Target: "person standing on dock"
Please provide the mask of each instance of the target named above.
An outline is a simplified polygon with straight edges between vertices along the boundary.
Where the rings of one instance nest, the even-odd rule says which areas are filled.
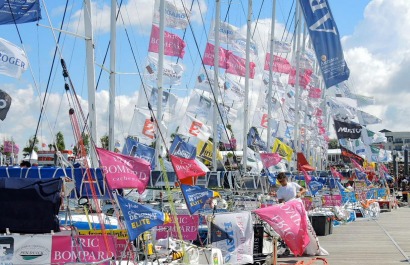
[[[306,193],[306,189],[294,182],[289,182],[284,172],[280,172],[277,177],[278,181],[281,185],[277,191],[277,195],[278,201],[279,203],[286,202],[290,200],[295,198],[299,198],[305,194]]]

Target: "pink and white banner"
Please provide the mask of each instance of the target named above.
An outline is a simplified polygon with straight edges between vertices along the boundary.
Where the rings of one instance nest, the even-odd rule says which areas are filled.
[[[341,206],[342,204],[342,196],[340,195],[323,195],[322,198],[323,206],[328,207],[337,206]]]
[[[321,98],[321,96],[322,92],[320,88],[316,88],[312,87],[309,90],[309,92],[308,97],[313,99],[317,99]]]
[[[240,57],[233,54],[231,54],[228,58],[226,73],[228,73],[240,76],[245,77],[246,73],[246,61],[245,59]],[[251,62],[250,61],[250,66],[249,64],[250,70],[249,76],[252,80],[253,79],[255,75],[255,63]]]
[[[300,69],[299,76],[299,84],[301,87],[306,89],[308,84],[310,83],[311,78],[310,78],[313,72],[312,70],[308,69]],[[289,75],[288,85],[289,84],[293,86],[296,84],[296,69],[293,68]]]
[[[170,33],[165,31],[164,44],[164,54],[170,56],[176,56],[182,59],[183,59],[185,52],[185,48],[186,44],[178,35]],[[153,24],[152,27],[151,35],[150,40],[149,47],[148,51],[151,52],[158,53],[159,51],[159,38],[160,32],[159,27]]]
[[[273,72],[288,74],[291,72],[292,68],[288,60],[285,58],[278,56],[274,55],[273,62],[273,67],[269,67],[270,65],[270,53],[267,53],[265,57],[265,61],[264,70],[269,71],[269,69],[272,69]]]
[[[179,180],[182,180],[188,178],[202,176],[206,175],[206,172],[197,164],[195,159],[187,159],[171,155],[170,154],[170,158],[176,174]]]
[[[203,59],[203,62],[205,65],[214,66],[214,59],[215,55],[214,51],[215,47],[213,44],[209,43],[207,43]],[[223,48],[219,47],[219,65],[218,65],[220,68],[227,69],[227,62],[229,57],[231,53],[230,51]]]
[[[184,240],[194,240],[197,238],[199,219],[199,215],[177,215],[178,221],[182,234]],[[171,218],[171,223],[166,224],[157,226],[156,239],[162,239],[171,237],[174,238],[178,238],[178,235],[174,218],[174,216],[170,216]]]
[[[307,231],[308,225],[307,215],[303,204],[300,199],[295,199],[282,204],[280,204],[269,207],[258,209],[254,211],[259,217],[270,225],[276,231],[289,247],[295,256],[301,256],[304,252],[310,241],[309,236]]]
[[[265,168],[269,168],[269,167],[277,165],[282,159],[282,157],[277,153],[260,153],[261,160]]]
[[[97,152],[99,156],[101,165],[101,169],[107,180],[108,185],[111,189],[128,188],[136,188],[140,194],[144,192],[150,178],[150,172],[151,168],[149,162],[143,159],[135,157],[128,156],[113,152],[100,148],[96,148]]]

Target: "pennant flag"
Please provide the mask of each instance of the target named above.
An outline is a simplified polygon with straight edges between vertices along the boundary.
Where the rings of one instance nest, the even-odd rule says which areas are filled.
[[[151,166],[151,170],[155,168],[155,149],[145,144],[137,142],[133,147],[131,151],[130,156],[140,158],[145,160],[149,162]]]
[[[233,240],[233,238],[224,230],[217,225],[212,222],[211,223],[211,228],[210,226],[211,232],[211,242],[209,243],[212,243],[224,240],[228,240],[228,242],[232,242]]]
[[[313,72],[311,69],[301,69],[301,70],[299,73],[299,84],[301,87],[306,89],[311,80],[311,76]],[[289,85],[294,86],[296,83],[296,69],[292,68],[292,69],[289,75],[288,84],[291,84]]]
[[[138,142],[137,140],[130,136],[128,136],[125,141],[122,152],[123,156],[124,155],[130,156],[133,146],[137,144]]]
[[[309,90],[309,92],[308,97],[313,99],[317,99],[321,98],[322,92],[320,88],[316,88],[312,87]]]
[[[146,84],[144,88],[139,91],[141,91],[145,90],[145,94],[144,92],[139,93],[137,104],[137,106],[141,106],[140,107],[148,110],[148,103],[150,103],[152,111],[153,110],[157,110],[158,100],[158,88],[153,87]],[[177,102],[177,97],[173,94],[167,91],[163,91],[162,96],[162,105],[163,111],[169,111],[170,113],[174,113]],[[148,111],[147,113],[148,117],[150,114]]]
[[[173,3],[175,2],[170,0],[166,0],[164,1],[165,17],[165,26],[177,29],[184,29],[188,26],[189,22],[188,20],[191,14],[191,11],[187,9],[182,5],[183,6],[178,6]],[[153,22],[159,24],[160,17],[159,6],[160,1],[156,0],[155,3],[155,12]]]
[[[196,117],[197,119],[202,120],[212,120],[212,111],[213,103],[211,99],[205,95],[203,91],[197,90],[195,89],[191,95],[186,111]]]
[[[347,98],[330,97],[326,97],[326,103],[329,107],[334,119],[347,122],[352,120],[356,118],[357,110],[357,101],[353,99]]]
[[[303,1],[299,1],[304,14],[305,19],[316,55],[317,59],[319,63],[323,78],[327,88],[335,85],[348,79],[350,72],[344,59],[343,52],[340,41],[340,36],[334,20],[327,0],[320,1],[322,2]]]
[[[207,43],[205,51],[203,58],[203,62],[205,65],[214,66],[214,56],[215,58],[214,49],[216,47],[212,44],[211,43]],[[220,68],[227,69],[227,62],[231,52],[228,50],[224,49],[221,47],[219,47],[219,62],[218,67]]]
[[[344,160],[346,162],[350,162],[349,159],[352,160],[359,161],[359,163],[363,163],[364,159],[360,156],[356,154],[348,149],[342,146],[340,146],[341,152],[341,156]]]
[[[28,69],[28,61],[25,52],[17,46],[10,42],[4,39],[0,38],[0,73],[11,77],[19,79],[24,71]],[[0,14],[0,21],[1,19],[1,12]],[[7,6],[7,4],[4,5]]]
[[[363,166],[362,168],[363,162],[359,163],[354,159],[356,158],[350,158],[351,163],[352,163],[355,168],[361,171],[365,171],[364,170]]]
[[[102,148],[96,148],[97,152],[100,159],[101,169],[106,178],[108,185],[111,189],[132,188],[136,188],[141,195],[144,192],[149,182],[150,176],[150,172],[151,168],[149,162],[143,159],[124,155],[109,151]]]
[[[264,208],[262,208],[252,211],[256,214],[264,221],[268,223],[285,242],[295,256],[300,256],[303,254],[306,247],[310,241],[308,233],[308,224],[307,215],[303,204],[300,199],[294,199],[283,204],[279,204]]]
[[[165,224],[170,222],[170,219],[168,215],[164,213],[143,205],[137,203],[124,198],[120,196],[116,196],[120,208],[123,214],[125,223],[127,228],[129,239],[131,241],[135,240],[140,235],[144,232],[156,226]]]
[[[302,166],[301,168],[299,169],[303,172],[306,184],[309,185],[309,184],[312,180],[312,178],[306,171]]]
[[[0,24],[17,24],[30,22],[37,21],[41,19],[41,12],[39,0],[23,1],[6,1],[2,0],[4,1],[0,1]]]
[[[0,90],[0,119],[3,120],[5,119],[10,108],[12,99],[7,93],[2,90]]]
[[[224,104],[228,105],[240,103],[244,101],[245,96],[245,92],[244,85],[240,82],[237,80],[233,80],[235,79],[231,77],[233,76],[225,76],[224,89],[221,94],[221,96],[223,99]]]
[[[220,197],[220,194],[211,190],[197,186],[193,186],[182,184],[181,185],[181,190],[183,194],[187,204],[188,209],[191,215],[203,208],[203,207],[209,199],[216,197]]]
[[[297,166],[299,171],[315,171],[315,168],[310,165],[307,161],[307,160],[302,152],[298,152],[297,155]]]
[[[176,56],[182,59],[183,59],[185,52],[185,48],[186,44],[178,35],[165,31],[164,34],[165,34],[164,39],[164,54],[170,56]],[[151,35],[150,40],[149,47],[148,51],[151,52],[158,53],[159,51],[159,38],[160,32],[159,27],[153,24],[152,27]]]
[[[265,169],[269,168],[269,167],[277,165],[282,159],[282,157],[277,153],[260,153],[261,160]]]
[[[201,69],[200,73],[197,78],[197,82],[196,83],[195,88],[206,91],[210,93],[213,93],[214,85],[215,76],[214,71]],[[220,75],[218,77],[218,86],[220,91],[224,91],[224,82]]]
[[[361,115],[361,124],[364,125],[369,125],[382,123],[382,120],[373,115],[368,113],[361,110],[358,110],[359,115]]]
[[[284,143],[277,138],[276,138],[274,143],[273,145],[272,152],[275,153],[279,153],[279,155],[280,155],[288,161],[291,161],[293,153],[293,149],[289,146]]]
[[[182,180],[187,178],[194,177],[202,176],[206,175],[206,172],[197,164],[195,160],[182,158],[170,154],[170,158],[172,163],[175,170],[175,172],[179,180]]]
[[[274,51],[278,53],[289,53],[293,50],[292,49],[291,43],[282,41],[274,40]]]
[[[346,138],[353,139],[357,139],[361,137],[362,127],[360,124],[354,123],[346,122],[335,120],[334,119],[334,123],[335,129],[338,139]]]
[[[348,189],[347,189],[344,187],[343,186],[340,182],[341,181],[336,181],[337,186],[339,190],[342,195],[346,192],[352,192]]]
[[[170,148],[170,154],[187,159],[195,159],[196,155],[196,147],[182,140],[182,139],[179,135],[175,135],[175,136]]]
[[[316,181],[311,181],[308,183],[308,187],[310,192],[312,196],[315,196],[319,190],[320,191],[324,187],[323,183]]]
[[[332,176],[338,178],[343,179],[343,175],[337,171],[336,170],[334,167],[330,167],[331,173]]]

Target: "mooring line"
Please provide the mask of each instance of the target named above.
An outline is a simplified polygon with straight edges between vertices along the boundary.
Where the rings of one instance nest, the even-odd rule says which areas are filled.
[[[396,247],[401,253],[405,258],[408,263],[410,263],[410,259],[400,247],[394,239],[380,223],[376,220],[374,220],[378,225],[385,233],[390,239]]]

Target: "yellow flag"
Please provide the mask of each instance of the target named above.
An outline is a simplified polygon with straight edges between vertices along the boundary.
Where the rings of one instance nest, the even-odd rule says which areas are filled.
[[[208,161],[212,162],[213,147],[213,143],[209,141],[206,142],[206,143],[200,140],[198,144],[197,145],[197,157],[199,157]],[[217,160],[223,160],[223,157],[219,150],[217,150]]]
[[[273,146],[272,151],[273,153],[277,153],[286,159],[286,160],[291,161],[293,153],[293,149],[289,146],[284,143],[278,139],[276,138],[274,143]]]

